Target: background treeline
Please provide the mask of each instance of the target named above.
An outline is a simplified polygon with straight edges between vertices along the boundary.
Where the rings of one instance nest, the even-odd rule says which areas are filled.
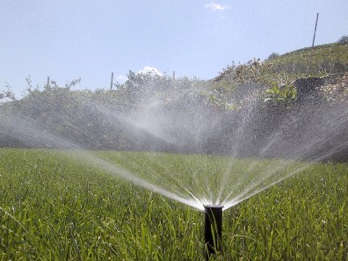
[[[141,113],[147,113],[149,117],[155,117],[154,112],[157,118],[147,119],[150,128],[152,124],[157,124],[175,113],[175,108],[185,112],[186,118],[195,113],[196,107],[207,103],[208,99],[199,94],[207,83],[202,81],[183,78],[175,81],[168,77],[145,75],[140,75],[130,72],[128,76],[128,80],[124,85],[120,85],[114,90],[106,90],[100,89],[95,91],[85,90],[72,90],[78,80],[72,82],[63,87],[59,87],[54,81],[40,89],[31,87],[30,78],[27,78],[27,95],[20,100],[12,99],[1,104],[0,117],[0,146],[5,147],[67,147],[76,146],[91,149],[138,150],[148,149],[147,141],[156,143],[156,137],[150,138],[154,135],[150,129],[146,130],[146,126],[137,126]],[[54,136],[66,142],[56,144]],[[148,111],[152,108],[156,111]]]
[[[286,157],[303,159],[308,158],[328,158],[344,160],[348,158],[347,149],[337,145],[348,140],[346,128],[347,120],[338,115],[347,115],[348,79],[347,71],[348,57],[348,43],[337,43],[316,47],[313,52],[308,48],[280,56],[274,55],[263,62],[255,59],[245,64],[227,66],[214,80],[206,81],[197,79],[179,78],[149,74],[138,74],[130,71],[124,84],[116,84],[113,89],[85,90],[74,90],[75,86],[80,80],[75,80],[60,87],[54,80],[42,87],[33,87],[29,76],[27,80],[26,95],[20,99],[16,99],[9,86],[0,96],[3,100],[0,106],[0,147],[41,147],[122,150],[152,150],[156,151],[231,154],[237,156]],[[324,127],[328,120],[335,123],[335,128]],[[311,71],[310,81],[301,77]],[[323,143],[325,147],[315,147]]]

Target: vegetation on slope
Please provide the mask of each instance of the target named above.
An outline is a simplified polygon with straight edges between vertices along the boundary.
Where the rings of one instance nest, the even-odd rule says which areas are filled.
[[[33,146],[28,136],[25,144],[18,139],[19,133],[23,128],[25,121],[27,130],[39,126],[41,132],[53,134],[59,137],[68,137],[86,148],[130,150],[136,148],[142,150],[157,143],[152,138],[145,144],[140,146],[136,137],[141,135],[132,132],[131,126],[121,119],[133,115],[138,115],[156,108],[163,114],[156,114],[163,119],[164,115],[194,117],[198,109],[208,116],[205,118],[223,117],[231,111],[237,111],[254,107],[266,108],[273,107],[278,108],[313,102],[317,104],[343,102],[348,101],[348,75],[338,75],[333,82],[312,88],[315,94],[310,96],[314,99],[300,100],[299,87],[294,80],[305,74],[306,66],[311,50],[304,49],[263,61],[255,59],[245,64],[233,65],[229,66],[217,77],[211,81],[205,81],[197,79],[179,78],[175,79],[166,75],[162,76],[129,72],[127,81],[123,84],[109,90],[101,89],[93,91],[89,90],[74,90],[74,86],[80,81],[75,80],[63,86],[59,86],[53,81],[42,87],[33,87],[29,76],[27,80],[26,95],[21,99],[16,99],[9,87],[0,96],[8,100],[0,105],[0,146],[4,147]],[[324,71],[317,71],[318,76],[331,73],[330,68],[339,68],[346,70],[348,44],[345,43],[317,46],[313,55],[313,66],[322,67]],[[38,147],[49,147],[54,145],[42,143]],[[186,144],[190,144],[195,139],[190,139]],[[336,60],[341,66],[335,66]],[[291,68],[298,70],[292,73]],[[28,126],[28,118],[32,126]],[[144,138],[150,136],[143,133]],[[35,137],[40,135],[30,135]]]
[[[287,73],[293,75],[296,77],[308,77],[308,75],[315,76],[321,76],[326,74],[341,73],[348,71],[348,43],[333,43],[329,44],[315,46],[313,49],[309,47],[297,50],[278,56],[273,56],[265,62],[273,65],[273,72],[278,73]]]
[[[233,94],[238,90],[253,89],[252,97],[258,97],[262,101],[271,101],[269,105],[282,106],[296,103],[298,86],[296,86],[296,80],[303,78],[314,77],[329,77],[328,81],[316,86],[318,95],[321,95],[322,101],[328,101],[347,100],[348,94],[348,84],[346,79],[348,70],[348,43],[344,41],[341,42],[317,46],[314,49],[310,48],[305,48],[281,55],[273,53],[264,62],[258,59],[254,59],[245,64],[236,65],[233,63],[225,68],[213,81],[212,87],[216,93],[213,100],[228,108],[235,107],[235,101],[233,101]],[[328,87],[329,83],[334,85]]]

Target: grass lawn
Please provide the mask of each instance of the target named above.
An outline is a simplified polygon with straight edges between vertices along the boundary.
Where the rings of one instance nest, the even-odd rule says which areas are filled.
[[[243,181],[255,182],[254,175],[249,173],[243,180],[243,168],[249,169],[254,160],[240,160],[231,167],[231,159],[207,156],[159,154],[152,158],[145,153],[135,153],[93,152],[93,154],[117,163],[121,167],[110,173],[88,157],[89,165],[80,158],[71,157],[69,152],[48,150],[0,149],[0,260],[204,260],[203,226],[204,214],[193,208],[145,189],[117,176],[117,170],[126,169],[142,179],[167,189],[178,190],[184,195],[185,184],[189,187],[195,186],[198,173],[206,173],[207,186],[212,188],[221,186],[226,170],[239,172],[237,180],[225,180],[226,193],[235,188],[241,193]],[[223,229],[224,253],[211,258],[218,260],[348,260],[348,164],[327,163],[310,165],[297,174],[270,188],[247,199],[223,212]],[[292,163],[284,166],[290,174],[294,165],[303,163]],[[275,176],[270,176],[267,182],[272,182]],[[262,169],[263,163],[255,166]],[[233,183],[241,184],[236,188]],[[197,189],[198,194],[204,191]],[[260,175],[256,180],[261,181]]]

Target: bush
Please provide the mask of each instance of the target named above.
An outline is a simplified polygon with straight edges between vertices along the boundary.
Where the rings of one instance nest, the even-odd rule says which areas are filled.
[[[344,44],[348,44],[348,36],[346,35],[342,36],[338,41],[338,43]]]
[[[272,52],[274,53],[270,54],[266,60],[271,60],[276,58],[280,56],[278,53]]]

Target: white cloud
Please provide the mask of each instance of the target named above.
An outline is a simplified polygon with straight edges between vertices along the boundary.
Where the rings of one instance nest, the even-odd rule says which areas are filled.
[[[121,84],[125,83],[127,81],[127,77],[123,75],[120,75],[116,76],[116,81]]]
[[[157,69],[153,67],[149,67],[145,66],[143,69],[143,70],[138,71],[138,74],[149,74],[154,76],[155,75],[162,76],[162,75]]]
[[[223,5],[216,3],[212,2],[208,4],[204,4],[206,5],[204,7],[208,9],[210,9],[214,11],[223,11],[230,8],[228,5]]]
[[[148,74],[152,76],[158,75],[156,76],[162,76],[162,72],[161,74],[156,68],[152,67],[145,66],[143,69],[138,71],[137,74]],[[123,75],[117,75],[114,82],[117,83],[121,84],[125,83],[128,79],[128,77]]]

